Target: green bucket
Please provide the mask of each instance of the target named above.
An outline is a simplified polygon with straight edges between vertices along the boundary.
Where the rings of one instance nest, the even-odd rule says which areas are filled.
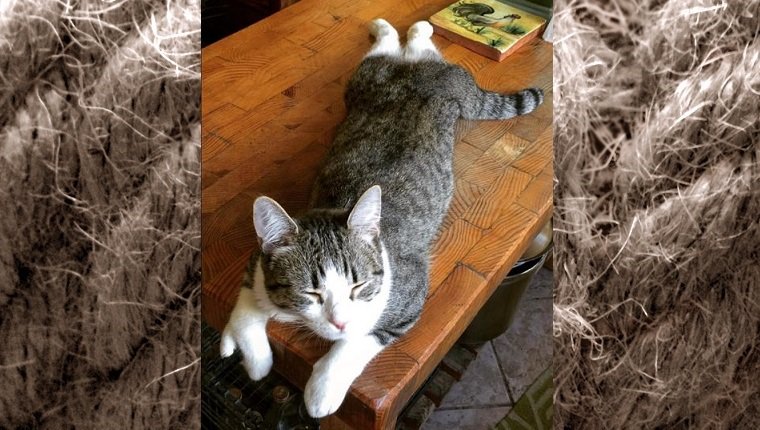
[[[465,344],[479,344],[494,339],[506,331],[510,326],[517,309],[517,305],[534,276],[543,265],[551,249],[552,239],[552,224],[550,220],[537,235],[521,258],[512,268],[506,277],[481,309],[458,341]]]

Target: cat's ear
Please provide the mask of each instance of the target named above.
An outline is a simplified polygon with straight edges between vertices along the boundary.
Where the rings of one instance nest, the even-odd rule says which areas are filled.
[[[296,224],[280,205],[272,199],[267,197],[260,197],[255,200],[253,207],[253,216],[255,229],[262,251],[268,253],[280,246],[285,246],[289,244],[292,237],[298,233],[298,228]]]
[[[378,237],[380,232],[381,204],[381,187],[375,184],[361,195],[348,217],[348,228],[360,234],[366,240],[371,241]]]

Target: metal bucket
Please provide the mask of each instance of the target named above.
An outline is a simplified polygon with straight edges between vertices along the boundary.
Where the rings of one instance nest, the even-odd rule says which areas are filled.
[[[552,237],[552,224],[550,220],[537,235],[529,247],[481,309],[458,341],[465,344],[478,344],[494,339],[506,331],[510,326],[520,300],[535,274],[543,265],[548,255],[551,251]]]

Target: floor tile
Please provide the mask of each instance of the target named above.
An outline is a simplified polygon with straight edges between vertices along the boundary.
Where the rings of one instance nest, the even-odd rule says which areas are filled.
[[[553,292],[553,272],[546,268],[541,268],[532,279],[531,284],[526,290],[524,297],[526,299],[547,298],[551,299]]]
[[[486,430],[490,429],[497,423],[506,416],[509,411],[509,407],[496,407],[494,408],[472,409],[440,410],[436,410],[425,423],[420,430]]]
[[[439,408],[440,409],[482,406],[505,406],[509,404],[509,399],[494,351],[490,344],[485,344],[480,350],[477,357],[470,365],[459,382],[455,383],[445,397]]]
[[[545,368],[551,364],[552,356],[552,302],[551,298],[531,299],[524,297],[519,306],[511,327],[502,335],[492,341],[499,361],[507,379],[514,401],[517,401],[526,389]]]

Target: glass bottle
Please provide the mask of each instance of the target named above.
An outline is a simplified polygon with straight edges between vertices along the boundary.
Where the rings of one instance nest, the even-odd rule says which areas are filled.
[[[279,384],[273,389],[272,394],[273,402],[265,417],[264,424],[264,428],[268,430],[315,430],[319,428],[318,422],[309,416],[306,411],[305,406],[299,395],[290,392],[288,388]]]

